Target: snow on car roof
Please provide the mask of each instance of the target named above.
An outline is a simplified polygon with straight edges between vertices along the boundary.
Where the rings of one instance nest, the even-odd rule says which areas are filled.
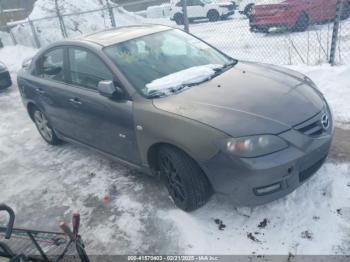
[[[172,28],[167,26],[157,25],[142,25],[138,26],[127,26],[100,32],[86,36],[81,39],[87,41],[94,42],[103,46],[108,46],[136,38],[155,33],[168,30]]]

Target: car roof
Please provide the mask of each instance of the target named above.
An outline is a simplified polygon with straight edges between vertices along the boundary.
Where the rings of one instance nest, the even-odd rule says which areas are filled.
[[[104,46],[108,46],[140,37],[151,34],[168,30],[172,29],[171,27],[160,25],[137,25],[133,26],[126,26],[107,30],[92,34],[84,37],[79,40],[86,41],[95,43]]]

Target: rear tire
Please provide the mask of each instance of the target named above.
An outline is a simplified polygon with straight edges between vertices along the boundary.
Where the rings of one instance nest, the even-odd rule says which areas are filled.
[[[208,18],[210,22],[215,22],[219,20],[220,20],[220,15],[218,11],[213,9],[214,10],[209,10],[207,15],[207,19]]]
[[[341,18],[340,16],[341,20],[343,20],[348,19],[350,16],[350,2],[344,5],[346,6],[343,6],[342,12],[341,14]]]
[[[248,18],[250,18],[252,16],[252,12],[253,10],[254,4],[250,4],[246,6],[243,12],[244,15]]]
[[[175,21],[177,25],[183,25],[184,23],[184,18],[183,14],[179,13],[176,13],[174,16],[174,21]]]
[[[158,165],[161,176],[168,190],[170,196],[177,207],[185,211],[192,211],[197,209],[202,206],[208,201],[212,194],[212,188],[206,176],[194,160],[178,149],[168,146],[160,147],[158,154]]]
[[[293,31],[296,32],[305,32],[309,25],[309,16],[305,13],[304,12],[299,15],[295,25],[294,24]]]
[[[62,140],[59,139],[50,124],[47,118],[44,113],[37,108],[34,108],[31,113],[32,117],[33,120],[41,136],[48,144],[53,145],[58,145],[62,143]]]

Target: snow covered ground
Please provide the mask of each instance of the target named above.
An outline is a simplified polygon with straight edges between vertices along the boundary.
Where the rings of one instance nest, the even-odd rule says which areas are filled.
[[[151,178],[106,159],[98,154],[70,144],[54,147],[47,145],[39,135],[21,103],[17,87],[13,87],[7,91],[0,93],[0,200],[14,207],[17,213],[17,225],[57,231],[57,224],[62,218],[69,219],[71,212],[80,211],[82,215],[82,232],[90,254],[131,254],[140,253],[147,254],[244,254],[350,254],[350,167],[348,154],[350,150],[350,131],[337,128],[336,135],[330,158],[317,174],[301,187],[285,198],[266,205],[254,208],[235,207],[226,197],[216,196],[204,207],[194,213],[186,213],[176,209],[167,196],[166,190],[157,179]],[[350,98],[349,74],[350,66],[333,67],[328,66],[306,67],[293,67],[309,75],[325,94],[333,108],[338,127],[349,128],[350,119],[348,102]],[[0,50],[0,60],[4,60],[9,66],[15,79],[15,73],[24,58],[33,54],[35,50],[22,47],[14,48],[7,48]]]

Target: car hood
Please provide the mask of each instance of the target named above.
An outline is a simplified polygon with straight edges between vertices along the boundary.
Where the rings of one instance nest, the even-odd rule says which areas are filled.
[[[236,137],[260,134],[277,134],[285,131],[319,113],[324,108],[324,102],[320,93],[309,85],[302,74],[280,67],[255,63],[239,62],[236,66],[211,80],[188,89],[180,93],[166,97],[152,100],[156,108],[198,121],[222,131],[229,135]]]

